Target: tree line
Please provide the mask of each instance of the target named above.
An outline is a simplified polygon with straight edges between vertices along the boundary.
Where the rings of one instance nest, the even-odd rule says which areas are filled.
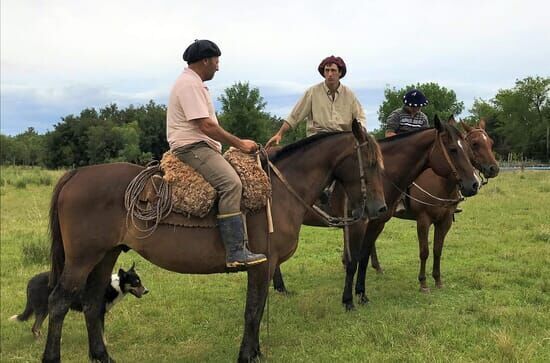
[[[17,136],[0,135],[0,160],[1,164],[36,165],[52,168],[75,167],[109,162],[122,161],[144,164],[153,159],[159,160],[168,148],[166,137],[166,106],[150,100],[148,104],[136,107],[131,105],[122,110],[114,103],[100,109],[88,108],[81,111],[79,115],[64,116],[49,132],[40,135],[32,127]],[[488,134],[495,140],[494,149],[499,158],[505,159],[511,152],[531,160],[550,161],[550,77],[528,77],[516,82],[514,88],[501,90],[490,100],[476,99],[473,104],[465,121],[472,124],[482,118],[486,120]],[[230,132],[238,136],[253,139],[263,144],[278,130],[284,120],[265,111],[267,105],[258,88],[251,87],[248,82],[239,82],[227,88],[219,98],[221,109],[217,116],[222,126]],[[408,89],[417,88],[423,91],[430,102],[423,110],[431,121],[436,113],[443,119],[464,112],[464,103],[458,100],[454,91],[433,83],[409,84],[401,89],[387,87],[384,92],[385,99],[378,109],[378,117],[381,127],[373,132],[379,138],[383,137],[386,119],[391,112],[402,105],[402,96]],[[305,137],[305,123],[301,123],[299,127],[286,133],[282,144],[287,144]]]

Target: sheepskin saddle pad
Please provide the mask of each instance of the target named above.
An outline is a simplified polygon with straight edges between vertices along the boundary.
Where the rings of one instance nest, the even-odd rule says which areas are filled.
[[[181,217],[171,215],[160,222],[170,224],[194,227],[212,227],[210,220],[215,220],[216,211],[213,207],[217,199],[217,194],[214,188],[197,172],[191,167],[184,163],[169,151],[164,154],[160,164],[160,168],[163,174],[162,179],[171,185],[172,210],[178,214],[185,216],[185,222],[181,222]],[[266,205],[267,201],[271,196],[271,185],[265,172],[257,163],[255,156],[243,153],[237,149],[231,148],[224,155],[225,159],[232,165],[241,179],[243,190],[241,202],[241,210],[246,213],[253,213],[258,211]],[[158,175],[150,179],[140,199],[151,202],[156,198],[154,193],[162,181]],[[207,219],[202,221],[199,219]]]

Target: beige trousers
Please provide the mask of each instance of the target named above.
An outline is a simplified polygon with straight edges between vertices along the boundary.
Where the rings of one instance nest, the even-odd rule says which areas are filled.
[[[240,207],[242,191],[242,184],[238,175],[232,166],[223,157],[220,153],[210,147],[204,142],[197,143],[178,148],[172,151],[179,159],[193,168],[198,172],[212,185],[219,195],[218,210],[219,216],[223,216],[240,213]]]

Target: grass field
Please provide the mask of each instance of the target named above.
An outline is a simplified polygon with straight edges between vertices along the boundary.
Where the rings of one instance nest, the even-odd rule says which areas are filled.
[[[443,289],[422,295],[418,290],[418,247],[415,224],[409,221],[391,220],[378,241],[379,256],[386,273],[380,276],[369,270],[367,288],[371,303],[348,313],[340,304],[344,274],[340,261],[342,245],[340,230],[303,227],[296,255],[283,265],[287,286],[294,294],[286,297],[271,291],[262,325],[261,342],[265,360],[272,362],[382,362],[469,361],[550,362],[550,172],[504,172],[480,191],[479,195],[463,203],[464,212],[459,215],[447,238],[442,260]],[[116,266],[127,268],[135,261],[137,269],[150,293],[140,300],[129,296],[107,315],[106,336],[110,354],[119,362],[231,362],[236,360],[242,335],[246,274],[204,276],[180,275],[163,270],[151,264],[133,252],[122,255]],[[4,168],[1,177],[1,221],[0,362],[39,362],[45,343],[45,338],[35,341],[30,331],[32,321],[22,323],[8,322],[9,317],[23,310],[27,280],[36,273],[47,270],[47,218],[51,189],[62,172]],[[65,320],[62,345],[63,362],[87,362],[87,336],[83,316],[71,311]],[[48,331],[46,321],[42,333]]]

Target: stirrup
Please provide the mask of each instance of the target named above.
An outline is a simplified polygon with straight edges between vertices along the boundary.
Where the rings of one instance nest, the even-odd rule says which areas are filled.
[[[268,261],[266,257],[265,257],[257,259],[243,262],[241,261],[235,261],[227,262],[226,260],[226,267],[231,268],[243,267],[252,266]]]

